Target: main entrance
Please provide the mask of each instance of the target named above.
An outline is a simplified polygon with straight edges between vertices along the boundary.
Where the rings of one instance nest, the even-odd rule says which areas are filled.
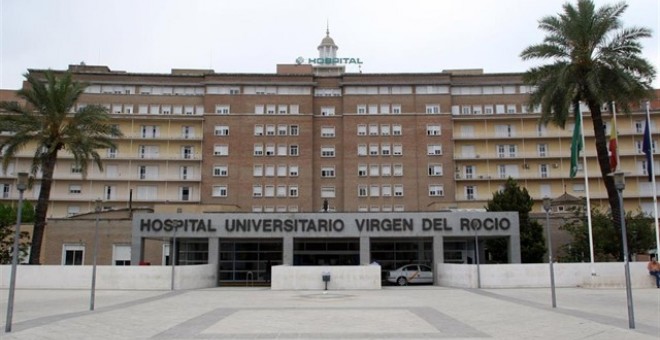
[[[239,281],[246,282],[266,282],[270,280],[270,266],[282,264],[282,239],[220,239],[219,260],[219,271],[218,278],[220,283],[224,283]]]
[[[294,251],[293,253],[294,265],[304,265],[308,266],[325,265],[359,265],[360,261],[359,256],[359,238],[294,238]]]

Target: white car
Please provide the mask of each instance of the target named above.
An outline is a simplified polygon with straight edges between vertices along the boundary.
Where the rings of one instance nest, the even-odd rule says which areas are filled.
[[[431,267],[421,264],[409,264],[401,267],[395,270],[389,272],[388,276],[387,281],[391,283],[395,283],[401,286],[406,285],[410,283],[433,283],[433,275]]]

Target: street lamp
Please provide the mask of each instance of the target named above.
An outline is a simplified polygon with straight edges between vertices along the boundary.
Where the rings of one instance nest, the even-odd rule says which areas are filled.
[[[95,297],[96,275],[96,271],[98,248],[98,240],[99,218],[99,214],[101,210],[102,200],[98,198],[95,202],[95,214],[96,216],[94,242],[93,264],[92,279],[91,288],[90,307],[90,311],[94,311]]]
[[[5,332],[11,332],[14,300],[18,259],[18,255],[20,234],[20,228],[22,215],[23,197],[24,192],[27,188],[28,180],[28,173],[23,172],[19,172],[17,178],[17,184],[16,186],[19,192],[19,197],[17,213],[17,220],[15,230],[15,234],[12,253],[12,261],[9,292],[8,299],[6,323],[5,328]]]
[[[615,187],[618,192],[619,203],[620,207],[620,218],[622,238],[625,274],[627,301],[629,328],[634,329],[635,328],[633,304],[631,286],[630,272],[628,256],[627,234],[625,222],[625,214],[623,204],[623,191],[625,188],[625,175],[622,171],[613,173]]]
[[[551,285],[552,307],[556,309],[556,301],[555,284],[553,264],[552,253],[552,244],[550,226],[549,213],[551,209],[551,199],[548,197],[543,197],[543,207],[546,213],[546,225],[548,245],[548,256],[550,275]]]

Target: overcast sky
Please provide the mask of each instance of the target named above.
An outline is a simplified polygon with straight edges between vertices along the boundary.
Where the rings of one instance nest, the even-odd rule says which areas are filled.
[[[66,69],[69,64],[107,65],[113,70],[153,73],[169,73],[172,68],[211,68],[217,72],[274,73],[278,63],[294,63],[297,57],[316,57],[329,20],[330,35],[339,47],[338,56],[360,58],[363,62],[362,71],[366,73],[437,72],[445,69],[480,68],[489,73],[504,72],[521,72],[538,63],[520,61],[519,54],[526,46],[541,42],[544,35],[536,26],[542,16],[558,14],[565,0],[464,0],[460,1],[382,0],[288,0],[284,1],[266,0],[196,1],[152,0],[0,0],[0,89],[15,89],[21,87],[22,75],[30,68]],[[625,26],[644,26],[653,30],[653,38],[643,40],[644,48],[643,54],[660,72],[660,0],[628,0],[629,7],[623,17]],[[598,5],[616,1],[595,0]],[[346,71],[357,72],[357,67],[349,66]],[[660,88],[657,77],[653,87]]]

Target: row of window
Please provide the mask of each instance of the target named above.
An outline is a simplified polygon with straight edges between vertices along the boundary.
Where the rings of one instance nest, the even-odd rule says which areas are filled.
[[[452,105],[452,115],[479,115],[484,114],[488,115],[493,114],[514,114],[519,112],[516,104],[498,104],[494,105]],[[520,113],[529,113],[527,105],[520,105]],[[533,112],[534,113],[541,113],[541,106],[535,106]]]
[[[213,154],[215,156],[229,156],[229,145],[223,144],[214,145]],[[286,150],[288,156],[299,156],[299,146],[295,144],[291,145],[278,145],[278,155],[280,150],[280,146],[284,148],[283,150]],[[256,154],[256,148],[255,151]]]
[[[183,105],[149,104],[151,105],[143,104],[136,105],[127,103],[121,104],[104,104],[106,103],[100,105],[113,114],[137,114],[160,115],[203,115],[205,112],[203,105]],[[81,109],[89,104],[80,103],[76,108]]]
[[[160,138],[160,134],[161,130],[159,125],[141,125],[140,128],[139,137],[145,139],[151,139]],[[195,128],[192,126],[181,126],[181,132],[180,137],[184,139],[196,138]]]
[[[297,125],[277,124],[279,125],[269,124],[264,125],[262,124],[254,124],[254,136],[261,136],[299,136],[299,126]],[[229,130],[228,126],[220,126],[216,126],[216,135],[223,135],[217,133],[219,127],[227,130],[225,135],[229,135]],[[333,137],[334,135],[334,126],[332,129]]]
[[[365,135],[373,136],[391,136],[389,135],[401,136],[403,130],[402,125],[398,124],[392,124],[394,125],[386,124],[357,124],[357,136],[367,136]]]
[[[380,185],[376,184],[368,185],[358,184],[358,197],[389,197],[393,196],[398,197],[403,196],[403,185],[394,185],[386,184]],[[432,197],[444,197],[444,186],[440,184],[433,184],[428,186],[428,195]]]

